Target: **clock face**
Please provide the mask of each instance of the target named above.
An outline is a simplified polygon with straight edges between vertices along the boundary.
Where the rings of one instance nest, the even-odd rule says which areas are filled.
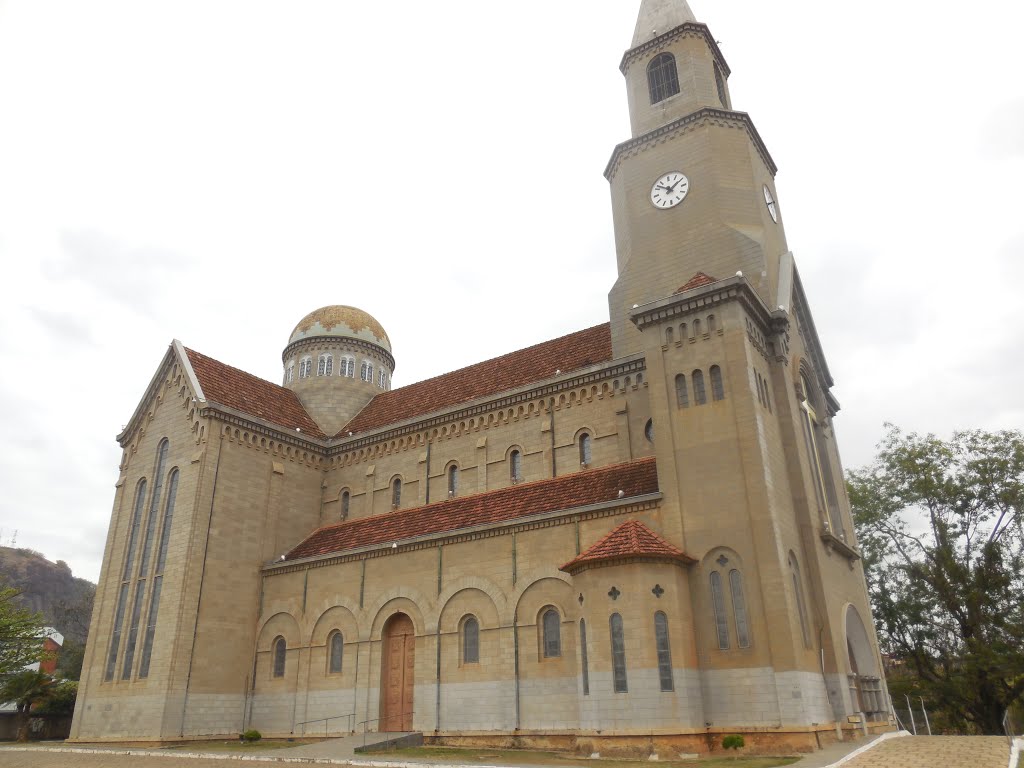
[[[651,202],[656,208],[665,209],[671,208],[681,203],[688,193],[689,181],[683,173],[674,171],[665,174],[656,181],[651,190]]]
[[[763,191],[766,205],[771,216],[774,222],[778,223],[778,214],[777,205],[767,185],[763,185]]]

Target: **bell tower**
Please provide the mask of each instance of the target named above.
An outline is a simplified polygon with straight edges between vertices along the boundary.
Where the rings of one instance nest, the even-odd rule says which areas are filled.
[[[721,280],[741,272],[768,306],[777,307],[780,259],[788,251],[774,185],[776,166],[747,114],[733,110],[728,88],[729,66],[707,26],[697,21],[685,0],[643,0],[631,46],[619,64],[626,81],[632,137],[615,148],[605,170],[611,189],[619,277],[609,295],[613,345],[616,357],[641,351],[640,336],[628,317],[631,308],[670,296],[700,272]]]

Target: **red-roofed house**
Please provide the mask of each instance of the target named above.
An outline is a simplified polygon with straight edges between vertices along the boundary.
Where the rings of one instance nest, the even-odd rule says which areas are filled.
[[[832,424],[839,405],[776,204],[775,165],[748,114],[731,110],[727,64],[713,36],[682,0],[642,0],[635,36],[620,65],[627,81],[633,136],[614,149],[606,169],[614,216],[618,277],[608,297],[608,321],[416,383],[393,387],[402,329],[392,338],[368,312],[341,304],[312,311],[296,325],[283,349],[280,384],[267,381],[173,341],[119,438],[123,451],[72,736],[80,740],[181,740],[259,729],[264,735],[339,734],[355,728],[419,731],[436,743],[560,743],[582,752],[704,752],[724,733],[747,733],[756,747],[787,752],[889,726],[880,662]]]

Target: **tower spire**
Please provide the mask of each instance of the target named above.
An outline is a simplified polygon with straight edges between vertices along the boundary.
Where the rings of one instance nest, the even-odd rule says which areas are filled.
[[[688,22],[695,22],[696,19],[686,0],[642,0],[631,48],[639,46],[672,29]]]

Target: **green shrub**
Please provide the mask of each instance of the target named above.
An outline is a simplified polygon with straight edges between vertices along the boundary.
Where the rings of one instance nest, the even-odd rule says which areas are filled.
[[[241,741],[248,743],[252,743],[260,740],[262,737],[261,733],[255,729],[250,729],[241,734],[240,737]]]
[[[745,746],[743,735],[728,735],[723,738],[722,745],[724,749],[730,749],[737,750]]]

